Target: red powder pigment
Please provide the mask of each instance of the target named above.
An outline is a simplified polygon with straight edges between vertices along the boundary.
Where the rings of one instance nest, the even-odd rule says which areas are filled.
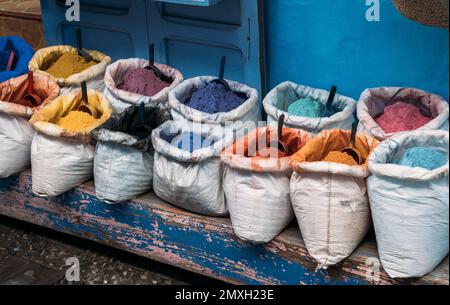
[[[122,90],[146,96],[154,96],[162,90],[170,85],[170,83],[165,82],[159,79],[153,71],[142,68],[132,70],[126,73],[124,77],[123,83],[119,84],[118,88]]]
[[[376,123],[387,133],[392,133],[406,131],[410,131],[415,130],[429,123],[433,119],[429,117],[425,116],[421,113],[419,108],[413,105],[406,103],[402,102],[398,102],[390,106],[386,107],[384,113],[379,116],[375,118]]]

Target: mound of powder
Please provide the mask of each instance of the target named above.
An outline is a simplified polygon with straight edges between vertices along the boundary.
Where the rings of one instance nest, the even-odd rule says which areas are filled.
[[[203,135],[191,132],[184,132],[179,135],[172,140],[172,144],[180,149],[187,151],[191,153],[195,151],[196,150],[208,147],[212,145],[213,145],[213,141],[206,139]]]
[[[379,116],[375,118],[376,123],[387,133],[392,133],[406,131],[410,131],[415,130],[427,124],[434,119],[426,116],[421,113],[419,108],[411,104],[406,103],[402,102],[398,102],[385,108],[384,113]]]
[[[118,85],[119,89],[130,92],[146,96],[153,96],[155,95],[165,88],[170,86],[170,83],[163,81],[157,77],[154,71],[147,69],[143,68],[139,68],[127,72],[125,75],[122,83]]]
[[[292,115],[305,117],[316,118],[322,117],[324,113],[325,108],[323,104],[319,102],[308,97],[307,98],[303,98],[291,104],[288,108],[288,113]]]
[[[355,166],[359,164],[349,155],[349,154],[338,151],[332,151],[322,160],[325,162],[329,162],[345,164],[351,166]]]
[[[96,64],[96,62],[91,60],[90,62],[86,63],[83,57],[77,54],[73,53],[65,53],[54,62],[46,71],[48,73],[58,78],[66,78],[70,76],[81,72]]]
[[[86,112],[76,111],[70,111],[67,115],[61,118],[56,124],[67,130],[75,132],[85,131],[95,124],[97,120]]]
[[[200,111],[211,114],[223,112],[228,112],[233,110],[239,107],[244,103],[246,99],[237,95],[234,91],[227,91],[224,85],[216,83],[209,83],[200,88],[192,94],[191,98],[185,101],[185,105]]]
[[[415,167],[425,168],[423,169],[433,170],[443,166],[448,162],[448,158],[444,153],[439,151],[435,149],[424,147],[415,147],[407,150],[402,158],[398,163],[400,165],[416,168]]]

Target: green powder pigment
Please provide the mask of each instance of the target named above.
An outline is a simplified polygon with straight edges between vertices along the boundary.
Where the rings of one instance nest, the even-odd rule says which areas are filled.
[[[288,109],[288,113],[291,115],[306,117],[315,118],[319,118],[323,116],[325,108],[323,104],[319,102],[308,97],[307,98],[303,98],[298,100],[290,105]]]

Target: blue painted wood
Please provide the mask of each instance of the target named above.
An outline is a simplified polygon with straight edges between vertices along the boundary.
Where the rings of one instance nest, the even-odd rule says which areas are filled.
[[[18,176],[0,180],[0,214],[16,218],[128,251],[146,257],[218,279],[237,284],[369,284],[366,275],[369,267],[365,264],[367,257],[377,257],[374,241],[367,241],[346,261],[326,271],[314,272],[315,264],[312,258],[308,255],[298,230],[295,226],[289,229],[267,245],[253,245],[242,241],[235,237],[229,220],[225,218],[204,217],[181,210],[167,204],[149,194],[125,204],[113,206],[102,203],[95,197],[92,183],[87,183],[74,190],[55,198],[40,198],[31,194],[31,176],[28,171]],[[382,271],[379,284],[423,284],[448,284],[448,259],[434,273],[421,279],[405,281],[393,281]]]
[[[192,5],[197,6],[211,6],[223,0],[153,0],[155,1],[166,2],[178,4]]]
[[[82,28],[84,48],[100,50],[115,59],[135,57],[148,58],[148,44],[155,43],[155,61],[166,63],[180,70],[186,78],[204,75],[217,75],[221,57],[227,55],[226,78],[245,83],[262,91],[260,31],[259,26],[258,1],[229,0],[225,1],[211,0],[172,0],[168,1],[136,0],[121,1],[89,0],[81,1],[80,22],[67,22],[65,16],[67,8],[65,1],[57,0],[40,1],[47,45],[67,44],[74,45],[76,41],[75,33],[78,28]]]

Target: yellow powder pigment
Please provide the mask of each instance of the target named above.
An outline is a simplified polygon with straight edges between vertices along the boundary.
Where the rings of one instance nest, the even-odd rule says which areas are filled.
[[[75,132],[81,132],[86,130],[96,123],[97,120],[86,112],[76,111],[70,111],[68,114],[60,119],[57,124],[58,125],[67,130]]]
[[[66,78],[74,74],[79,73],[96,64],[96,62],[92,60],[90,62],[86,63],[83,57],[75,53],[65,53],[54,62],[46,71],[48,73],[58,78]]]
[[[355,166],[359,164],[349,155],[349,154],[338,151],[331,151],[326,157],[323,161],[328,162],[338,163],[345,164],[351,166]]]

